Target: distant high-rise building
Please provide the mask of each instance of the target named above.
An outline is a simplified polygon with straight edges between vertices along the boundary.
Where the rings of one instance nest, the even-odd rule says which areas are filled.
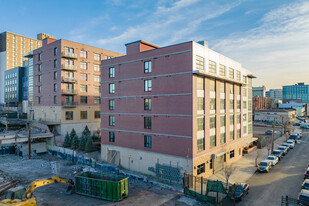
[[[252,87],[252,96],[254,97],[258,96],[256,97],[265,97],[265,93],[266,87],[264,86],[260,86],[262,87]]]
[[[271,89],[268,91],[266,91],[266,97],[273,98],[275,102],[279,102],[277,101],[282,100],[282,89]]]
[[[283,100],[296,100],[300,99],[302,103],[309,103],[309,85],[305,85],[304,83],[300,83],[293,85],[283,86]]]

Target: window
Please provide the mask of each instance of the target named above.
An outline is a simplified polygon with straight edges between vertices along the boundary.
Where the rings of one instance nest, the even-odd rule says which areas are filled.
[[[73,120],[73,111],[66,111],[65,114],[65,119],[68,120]]]
[[[225,93],[225,86],[224,82],[219,82],[220,84],[220,93]]]
[[[215,98],[211,98],[210,101],[210,110],[215,110],[216,108],[216,99]]]
[[[38,104],[41,104],[41,97],[38,97]]]
[[[80,53],[80,57],[85,58],[87,58],[87,51],[85,51],[81,50]]]
[[[94,75],[94,82],[100,82],[100,76],[96,75]]]
[[[243,133],[246,134],[247,132],[247,126],[243,126]]]
[[[83,81],[87,81],[87,74],[83,73],[81,73],[80,76],[80,80]]]
[[[144,80],[144,91],[148,91],[146,92],[152,91],[152,80]]]
[[[234,140],[234,130],[233,130],[231,131],[230,132],[230,140]]]
[[[211,137],[210,135],[210,148],[212,148],[216,146],[216,135],[212,135]]]
[[[234,94],[234,85],[232,84],[231,83],[229,88],[230,90],[230,94]]]
[[[245,88],[243,88],[243,96],[246,97],[247,97],[247,89]]]
[[[115,142],[115,133],[113,132],[109,132],[109,142]]]
[[[95,119],[99,119],[100,117],[100,111],[95,111],[94,116]]]
[[[226,67],[225,66],[220,64],[219,67],[219,75],[222,76],[226,76]]]
[[[237,81],[241,81],[241,72],[240,71],[236,71],[236,79]]]
[[[111,115],[109,117],[109,126],[115,126],[115,116]]]
[[[216,74],[216,62],[209,60],[209,72],[215,74]]]
[[[54,96],[54,104],[57,104],[57,96]]]
[[[115,108],[115,103],[114,99],[110,99],[109,102],[109,110],[114,110]]]
[[[57,68],[57,59],[55,59],[54,62],[54,68]]]
[[[57,80],[57,72],[54,72],[54,80]]]
[[[248,121],[249,123],[252,122],[252,113],[248,113]]]
[[[230,125],[234,125],[234,115],[230,115]]]
[[[230,153],[230,159],[234,158],[234,150],[231,150]]]
[[[248,133],[251,134],[252,134],[252,124],[249,124],[248,127]]]
[[[109,78],[114,78],[115,76],[115,68],[114,67],[110,67],[109,70]]]
[[[204,173],[205,173],[205,163],[198,165],[197,168],[197,175]]]
[[[197,131],[203,131],[204,129],[204,118],[198,118],[197,121]]]
[[[55,47],[54,50],[54,56],[57,56],[57,47]]]
[[[229,68],[229,78],[234,79],[234,69],[233,68]]]
[[[243,82],[246,83],[247,83],[247,78],[244,74],[243,76]]]
[[[237,138],[240,138],[241,136],[241,130],[239,128],[237,131]]]
[[[244,122],[247,121],[247,114],[243,114],[243,120]]]
[[[226,143],[226,137],[225,133],[221,133],[220,136],[220,143],[222,144]]]
[[[94,92],[96,93],[100,93],[100,86],[94,86]]]
[[[80,119],[87,119],[87,111],[80,111]]]
[[[152,66],[151,61],[145,61],[144,64],[144,73],[148,73],[152,72]]]
[[[234,100],[232,99],[230,99],[230,110],[233,110],[234,108]]]
[[[54,92],[57,92],[57,84],[54,84]]]
[[[80,103],[83,104],[87,104],[87,96],[80,96]]]
[[[225,99],[221,99],[220,102],[220,108],[221,110],[225,110]]]
[[[147,135],[145,135],[144,138],[144,147],[151,148],[152,146],[152,137]]]
[[[144,110],[151,110],[152,108],[152,99],[150,98],[145,98],[144,101]]]
[[[210,159],[210,163],[209,166],[210,164],[210,169],[213,169],[213,159]]]
[[[94,104],[100,104],[100,97],[95,97],[94,100]]]
[[[80,68],[86,70],[87,70],[87,63],[85,62],[80,62]]]
[[[42,59],[42,55],[43,54],[39,53],[38,58],[39,61],[43,60]]]
[[[87,92],[87,85],[80,85],[80,92]]]
[[[214,117],[210,117],[210,129],[217,127],[216,126],[216,118]]]
[[[68,53],[74,53],[74,48],[66,47],[65,48],[65,52]]]
[[[226,117],[224,116],[220,116],[220,127],[225,127],[226,123]]]
[[[38,67],[38,71],[41,72],[42,68],[41,64],[39,64]]]
[[[115,84],[113,83],[111,84],[109,84],[109,94],[114,94],[115,92]]]
[[[202,138],[199,138],[201,139],[197,139],[197,151],[199,152],[205,150],[205,146],[204,141],[206,139]]]
[[[42,76],[40,74],[38,77],[38,82],[41,82],[42,80]]]
[[[65,65],[74,65],[74,61],[69,59],[65,59]]]
[[[241,120],[240,118],[240,114],[238,114],[237,117],[237,124],[240,124]]]
[[[248,109],[251,110],[252,110],[252,101],[248,101]]]
[[[210,91],[216,92],[214,91],[216,91],[216,87],[215,80],[209,80],[210,87]]]
[[[151,117],[144,117],[144,128],[147,129],[151,129],[152,127],[152,123],[151,119],[152,121]]]
[[[204,78],[202,77],[197,77],[197,90],[204,90]]]
[[[204,58],[200,56],[196,55],[196,69],[200,70],[204,70]]]
[[[197,110],[204,110],[204,98],[202,97],[198,97],[197,100]]]
[[[42,87],[40,86],[38,86],[38,93],[41,93]]]
[[[243,109],[247,109],[247,101],[243,101]]]
[[[241,100],[237,100],[237,109],[240,109],[241,107]]]
[[[96,54],[95,52],[94,56],[94,60],[100,61],[101,59],[101,55],[100,54]]]
[[[100,65],[94,64],[94,71],[100,71]]]

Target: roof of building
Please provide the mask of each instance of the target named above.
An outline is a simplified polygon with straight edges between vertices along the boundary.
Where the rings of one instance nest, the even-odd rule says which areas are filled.
[[[295,109],[289,108],[279,109],[281,108],[276,108],[274,109],[260,110],[256,110],[255,113],[258,112],[286,112],[295,111]]]

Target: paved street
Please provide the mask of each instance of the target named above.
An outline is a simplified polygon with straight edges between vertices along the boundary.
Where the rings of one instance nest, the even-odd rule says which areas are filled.
[[[245,197],[243,201],[236,204],[240,206],[254,205],[258,206],[265,205],[269,206],[272,205],[280,205],[282,195],[288,195],[292,197],[296,198],[300,189],[301,185],[303,181],[303,175],[306,168],[309,163],[308,157],[309,149],[309,132],[303,132],[302,143],[296,145],[296,147],[289,152],[277,165],[273,167],[269,173],[257,173],[252,176],[247,182],[249,183],[250,187],[249,195]],[[233,203],[230,201],[227,205],[231,205]]]

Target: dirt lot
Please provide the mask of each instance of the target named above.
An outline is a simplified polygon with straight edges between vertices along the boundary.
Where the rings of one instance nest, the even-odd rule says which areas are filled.
[[[60,184],[62,183],[53,184],[42,187],[36,189],[34,193],[38,205],[47,206],[61,206],[65,205],[68,206],[72,205],[76,206],[109,205],[130,205],[134,206],[145,205],[163,205],[167,206],[174,205],[201,205],[193,200],[184,198],[180,192],[168,190],[159,186],[155,186],[151,184],[136,180],[129,180],[129,197],[120,202],[111,202],[88,197],[76,194],[68,195],[65,192],[68,184]],[[51,162],[58,162],[60,170],[57,176],[73,179],[75,174],[84,170],[93,169],[85,167],[71,164],[70,162],[64,161],[49,155],[35,157],[30,160],[14,155],[0,155],[0,176],[20,181],[19,185],[26,186],[34,180],[48,178],[56,175],[52,173]]]

